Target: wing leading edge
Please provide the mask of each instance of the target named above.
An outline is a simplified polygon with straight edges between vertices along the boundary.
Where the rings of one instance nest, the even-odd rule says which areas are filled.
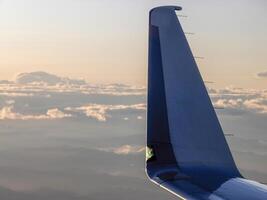
[[[174,6],[156,7],[150,11],[149,28],[149,56],[148,79],[147,147],[146,170],[147,174],[152,181],[183,199],[267,199],[267,186],[243,178],[236,166],[206,89],[184,33],[175,12],[183,8]]]

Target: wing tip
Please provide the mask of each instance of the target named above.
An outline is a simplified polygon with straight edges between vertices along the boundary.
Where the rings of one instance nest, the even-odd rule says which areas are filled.
[[[183,9],[182,8],[181,6],[167,5],[165,6],[160,6],[152,8],[150,12],[153,12],[154,10],[163,9],[167,9],[175,11],[179,11]]]

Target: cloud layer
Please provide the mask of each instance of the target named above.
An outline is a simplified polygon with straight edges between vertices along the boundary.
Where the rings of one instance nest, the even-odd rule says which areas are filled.
[[[239,114],[246,113],[263,114],[267,114],[267,90],[261,90],[249,89],[237,88],[229,87],[231,88],[219,89],[209,89],[209,92],[213,102],[214,106],[218,108],[224,108],[224,113],[229,114]]]
[[[43,74],[44,77],[35,78],[36,72],[22,75],[14,81],[0,81],[0,132],[1,138],[0,142],[0,196],[9,197],[16,199],[125,199],[169,199],[168,193],[164,194],[155,189],[144,181],[144,164],[146,125],[146,88],[142,87],[120,84],[112,84],[98,85],[85,82],[71,82],[59,76]],[[266,105],[267,94],[266,90],[259,90],[236,88],[231,87],[220,89],[209,89],[209,93],[215,106],[225,109],[218,110],[218,114],[226,133],[233,133],[234,137],[227,137],[232,151],[241,168],[251,172],[251,176],[266,182],[267,178],[266,171],[266,131],[267,127],[266,122],[267,115],[266,110]],[[137,193],[141,196],[134,195],[129,198],[129,193]],[[13,190],[6,193],[1,187]]]
[[[32,72],[26,73],[18,74],[13,82],[8,80],[0,81],[0,119],[11,120],[43,120],[52,119],[75,118],[85,116],[88,120],[92,119],[101,122],[105,122],[112,119],[116,116],[125,121],[129,121],[132,119],[140,120],[144,119],[146,110],[146,88],[144,87],[119,84],[106,84],[98,85],[85,82],[87,81],[62,77],[44,72]],[[224,108],[220,113],[231,115],[241,115],[245,113],[250,113],[263,115],[267,114],[267,90],[259,90],[228,87],[230,88],[218,89],[209,88],[209,93],[213,103],[216,108]],[[260,76],[264,76],[264,71]]]
[[[121,113],[121,119],[129,119],[129,115],[133,113],[140,114],[134,118],[142,119],[146,108],[145,101],[146,88],[142,87],[133,86],[121,84],[112,84],[100,85],[90,84],[83,80],[62,77],[44,72],[32,72],[30,73],[22,73],[17,75],[14,81],[0,81],[0,109],[1,115],[0,119],[11,120],[36,120],[59,119],[70,117],[77,118],[83,115],[90,119],[92,119],[103,122],[112,118],[112,115]]]
[[[71,114],[66,114],[56,108],[47,110],[46,114],[37,115],[23,114],[12,111],[14,110],[14,106],[10,105],[11,106],[6,106],[1,108],[0,111],[0,120],[39,120],[56,119],[60,119],[68,117],[71,117]]]
[[[109,118],[111,118],[111,116],[109,113],[109,112],[114,111],[126,111],[129,113],[136,111],[145,111],[146,109],[146,105],[144,104],[123,105],[112,105],[94,104],[90,104],[88,105],[87,105],[79,107],[68,107],[64,109],[67,111],[77,112],[81,112],[83,113],[88,117],[96,119],[99,121],[105,121]],[[123,118],[126,120],[129,118]]]

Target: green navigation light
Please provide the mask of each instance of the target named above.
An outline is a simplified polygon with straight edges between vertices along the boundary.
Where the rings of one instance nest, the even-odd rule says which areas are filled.
[[[150,160],[154,155],[154,153],[153,149],[147,146],[146,149],[146,161]]]

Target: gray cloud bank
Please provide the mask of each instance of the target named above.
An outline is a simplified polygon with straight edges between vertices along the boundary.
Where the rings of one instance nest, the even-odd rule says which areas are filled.
[[[257,73],[257,77],[262,78],[267,78],[267,71],[265,71]]]
[[[22,84],[30,84],[41,83],[50,85],[61,84],[69,84],[84,85],[86,82],[84,80],[80,79],[72,79],[64,77],[60,77],[46,72],[40,71],[36,71],[38,72],[25,73],[21,73],[15,76],[15,83]]]

